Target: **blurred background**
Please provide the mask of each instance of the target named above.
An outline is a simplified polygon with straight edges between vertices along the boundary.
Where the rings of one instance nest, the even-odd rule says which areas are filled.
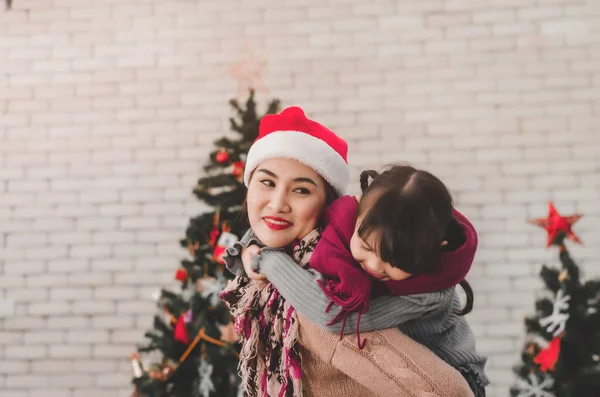
[[[255,88],[257,106],[263,113],[272,99],[280,99],[282,107],[296,105],[349,141],[353,193],[358,192],[358,172],[393,162],[407,162],[435,173],[451,188],[458,208],[475,224],[481,240],[469,280],[475,291],[475,308],[468,318],[476,334],[479,351],[488,354],[489,397],[506,396],[514,378],[511,367],[518,362],[524,338],[523,318],[532,312],[543,285],[537,274],[542,264],[557,264],[557,249],[546,249],[546,233],[526,221],[547,216],[549,199],[563,215],[584,214],[574,229],[585,245],[568,246],[586,277],[600,276],[600,3],[594,0],[277,0],[12,0],[12,9],[0,11],[0,397],[61,397],[128,396],[132,392],[129,355],[142,340],[157,308],[151,295],[160,288],[177,285],[173,275],[186,251],[179,244],[190,218],[207,209],[191,194],[218,137],[229,134],[230,98],[247,98],[249,88]]]

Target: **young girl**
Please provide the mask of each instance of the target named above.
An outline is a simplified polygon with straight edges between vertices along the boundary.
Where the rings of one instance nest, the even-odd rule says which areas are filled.
[[[320,292],[306,285],[306,271],[297,266],[289,266],[289,257],[281,250],[250,246],[241,253],[247,275],[254,280],[268,278],[297,311],[327,330],[344,332],[346,322],[355,323],[357,335],[360,328],[367,331],[397,326],[406,334],[427,347],[463,374],[476,396],[485,396],[485,387],[489,382],[484,373],[486,358],[476,353],[474,336],[463,315],[471,311],[473,303],[472,290],[464,278],[472,262],[477,242],[475,229],[453,206],[451,195],[443,183],[430,173],[407,166],[394,166],[381,174],[368,170],[361,174],[362,197],[343,196],[332,203],[325,212],[325,226],[310,260],[310,267],[319,273]],[[369,310],[369,300],[375,297],[401,296],[403,301],[394,300],[396,306],[385,305],[388,316],[370,316],[378,320],[360,323],[362,314]],[[463,310],[453,287],[460,282],[467,294],[467,304]],[[339,313],[329,314],[332,303],[341,306]],[[361,343],[359,334],[358,345],[364,347],[365,340]],[[374,180],[368,184],[370,176]],[[334,326],[341,322],[340,328]]]

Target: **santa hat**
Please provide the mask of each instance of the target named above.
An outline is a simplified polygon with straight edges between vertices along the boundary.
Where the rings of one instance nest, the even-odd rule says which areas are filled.
[[[290,107],[285,109],[279,114],[264,116],[260,123],[258,136],[248,152],[244,175],[244,183],[248,186],[251,174],[260,163],[268,159],[277,158],[287,158],[296,160],[310,167],[327,181],[340,195],[345,192],[349,179],[349,169],[347,161],[348,143],[326,127],[306,117],[303,110],[298,107]]]

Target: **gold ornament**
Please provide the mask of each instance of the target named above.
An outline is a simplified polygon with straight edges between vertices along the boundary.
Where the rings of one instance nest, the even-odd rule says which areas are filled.
[[[565,269],[559,274],[558,279],[561,283],[565,281],[564,280],[569,278],[569,275],[567,270]]]

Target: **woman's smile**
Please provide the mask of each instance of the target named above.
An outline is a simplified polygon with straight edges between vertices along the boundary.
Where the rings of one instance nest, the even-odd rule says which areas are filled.
[[[294,224],[284,219],[278,217],[266,216],[262,219],[268,227],[273,230],[277,231],[278,230],[283,230],[288,228],[292,226]]]

